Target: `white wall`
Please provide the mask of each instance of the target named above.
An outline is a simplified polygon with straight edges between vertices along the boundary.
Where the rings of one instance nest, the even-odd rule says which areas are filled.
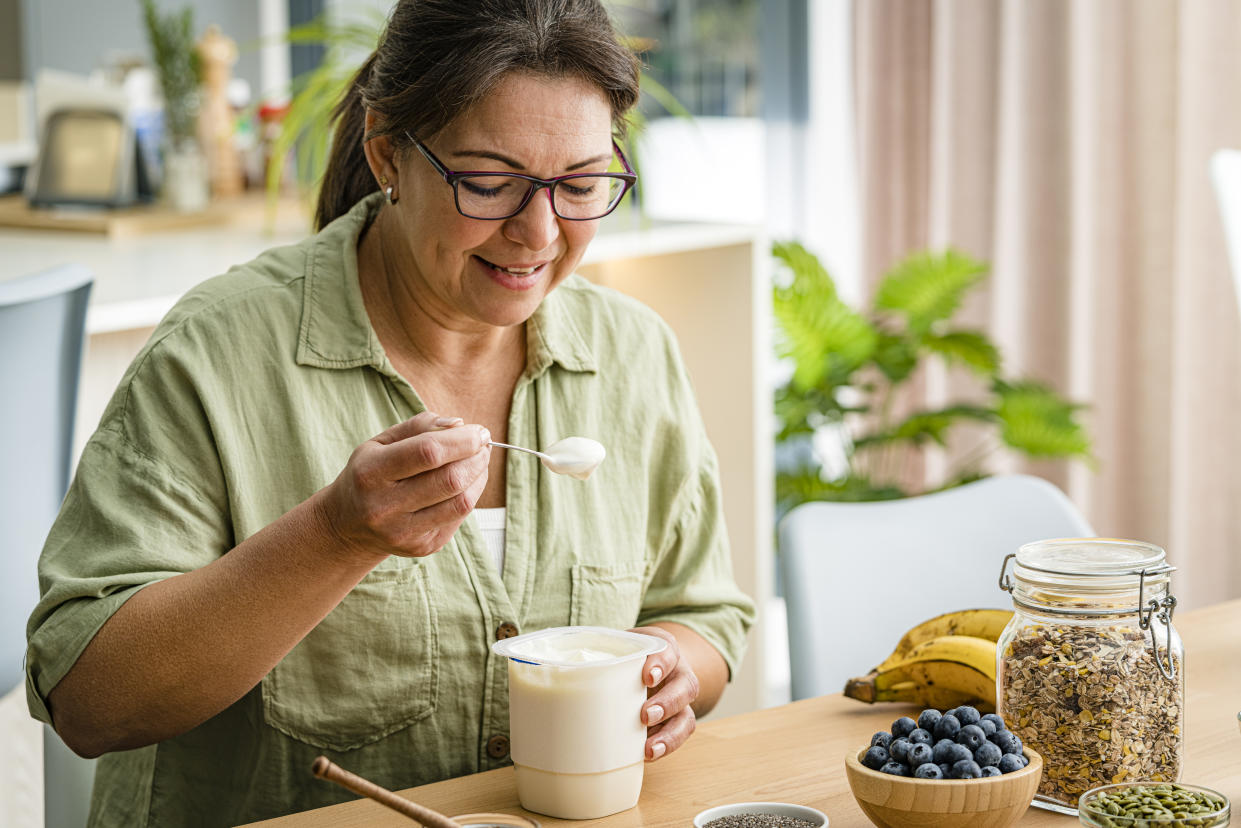
[[[22,0],[26,78],[33,81],[39,69],[50,68],[82,74],[98,69],[115,53],[149,54],[140,0]],[[260,60],[256,45],[259,35],[259,6],[252,0],[156,0],[157,8],[165,12],[187,6],[193,7],[196,34],[201,34],[209,23],[217,23],[224,33],[244,46],[233,74],[249,81],[253,90],[260,87]]]

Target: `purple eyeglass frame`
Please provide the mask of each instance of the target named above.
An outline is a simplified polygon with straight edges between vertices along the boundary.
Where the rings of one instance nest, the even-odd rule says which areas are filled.
[[[616,141],[612,140],[612,148],[625,169],[625,173],[575,173],[544,179],[522,174],[491,171],[451,171],[420,141],[406,131],[405,135],[452,188],[454,193],[454,206],[462,216],[476,220],[506,220],[519,214],[529,203],[538,190],[546,188],[553,213],[560,219],[571,221],[592,221],[601,219],[614,211],[629,190],[636,185],[637,176]],[[502,175],[529,181],[532,185],[518,207],[508,215],[496,217],[481,217],[468,215],[461,208],[459,201],[459,185],[462,178],[473,176],[491,176]],[[565,216],[557,211],[552,193],[555,186],[560,182],[585,177],[607,177],[622,180],[624,187],[603,215],[590,218],[577,218]]]

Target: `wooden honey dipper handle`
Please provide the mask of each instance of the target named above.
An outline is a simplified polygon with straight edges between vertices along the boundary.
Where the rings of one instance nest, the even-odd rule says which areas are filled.
[[[378,785],[338,766],[323,756],[318,756],[312,766],[312,772],[315,776],[335,783],[361,796],[367,797],[403,814],[429,828],[461,828],[460,824],[436,811],[405,799]]]

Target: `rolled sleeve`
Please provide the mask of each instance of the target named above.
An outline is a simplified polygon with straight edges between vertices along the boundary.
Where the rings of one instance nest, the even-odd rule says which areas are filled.
[[[73,482],[47,540],[38,566],[41,596],[27,627],[26,682],[28,706],[33,717],[51,723],[46,697],[72,667],[95,634],[122,605],[145,586],[208,564],[230,546],[216,502],[129,444],[117,429],[104,429],[96,433],[85,448]]]

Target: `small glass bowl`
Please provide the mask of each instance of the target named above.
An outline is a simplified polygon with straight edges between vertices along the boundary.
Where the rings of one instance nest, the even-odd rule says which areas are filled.
[[[1230,802],[1227,796],[1213,789],[1184,783],[1168,783],[1148,781],[1133,781],[1102,786],[1091,789],[1079,798],[1078,811],[1081,824],[1093,828],[1135,828],[1140,825],[1152,828],[1178,828],[1182,826],[1198,828],[1216,828],[1230,824]],[[1224,800],[1224,806],[1216,811],[1196,814],[1186,819],[1164,817],[1114,816],[1090,808],[1090,803],[1100,795],[1132,787],[1150,787],[1171,784],[1179,788],[1199,793],[1209,794]]]

